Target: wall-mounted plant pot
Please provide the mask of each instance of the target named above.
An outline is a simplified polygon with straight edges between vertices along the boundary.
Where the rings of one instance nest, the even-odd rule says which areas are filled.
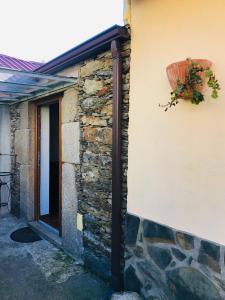
[[[173,90],[176,89],[178,80],[182,83],[184,83],[187,75],[188,69],[189,64],[190,64],[189,60],[183,60],[185,61],[181,61],[173,63],[167,66],[166,70],[167,72],[168,79]],[[191,59],[192,62],[196,62],[197,63],[205,69],[210,68],[212,64],[209,60],[203,59]],[[199,91],[202,90],[203,86],[199,86],[198,89]],[[200,76],[204,76],[204,74],[200,74]]]

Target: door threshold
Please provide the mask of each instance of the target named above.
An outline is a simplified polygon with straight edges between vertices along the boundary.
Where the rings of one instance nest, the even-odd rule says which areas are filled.
[[[28,225],[38,234],[44,239],[48,240],[50,242],[59,248],[62,248],[62,240],[60,236],[59,235],[59,231],[56,229],[41,221],[31,221],[33,222],[28,222]]]

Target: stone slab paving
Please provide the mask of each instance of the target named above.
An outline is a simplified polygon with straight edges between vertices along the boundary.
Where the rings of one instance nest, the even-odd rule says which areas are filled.
[[[81,265],[68,256],[61,250],[57,248],[47,241],[43,240],[32,243],[19,243],[11,240],[10,235],[13,231],[27,225],[21,220],[16,218],[0,209],[0,300],[59,300],[107,300],[111,298],[112,290],[106,284],[89,272]]]

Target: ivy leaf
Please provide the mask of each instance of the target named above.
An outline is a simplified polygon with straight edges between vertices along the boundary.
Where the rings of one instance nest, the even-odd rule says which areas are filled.
[[[218,98],[218,91],[214,89],[212,92],[211,97],[214,99]]]
[[[213,73],[211,69],[206,69],[205,72],[205,76],[208,78],[214,75],[213,74]]]

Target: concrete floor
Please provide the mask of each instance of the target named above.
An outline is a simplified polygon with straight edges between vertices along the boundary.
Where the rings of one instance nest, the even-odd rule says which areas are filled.
[[[17,229],[27,225],[22,221],[14,217],[0,207],[0,299],[3,300],[76,300],[105,300],[110,299],[112,292],[106,284],[92,274],[88,272],[81,266],[63,252],[45,240],[25,244],[15,242],[10,239],[10,234]]]

